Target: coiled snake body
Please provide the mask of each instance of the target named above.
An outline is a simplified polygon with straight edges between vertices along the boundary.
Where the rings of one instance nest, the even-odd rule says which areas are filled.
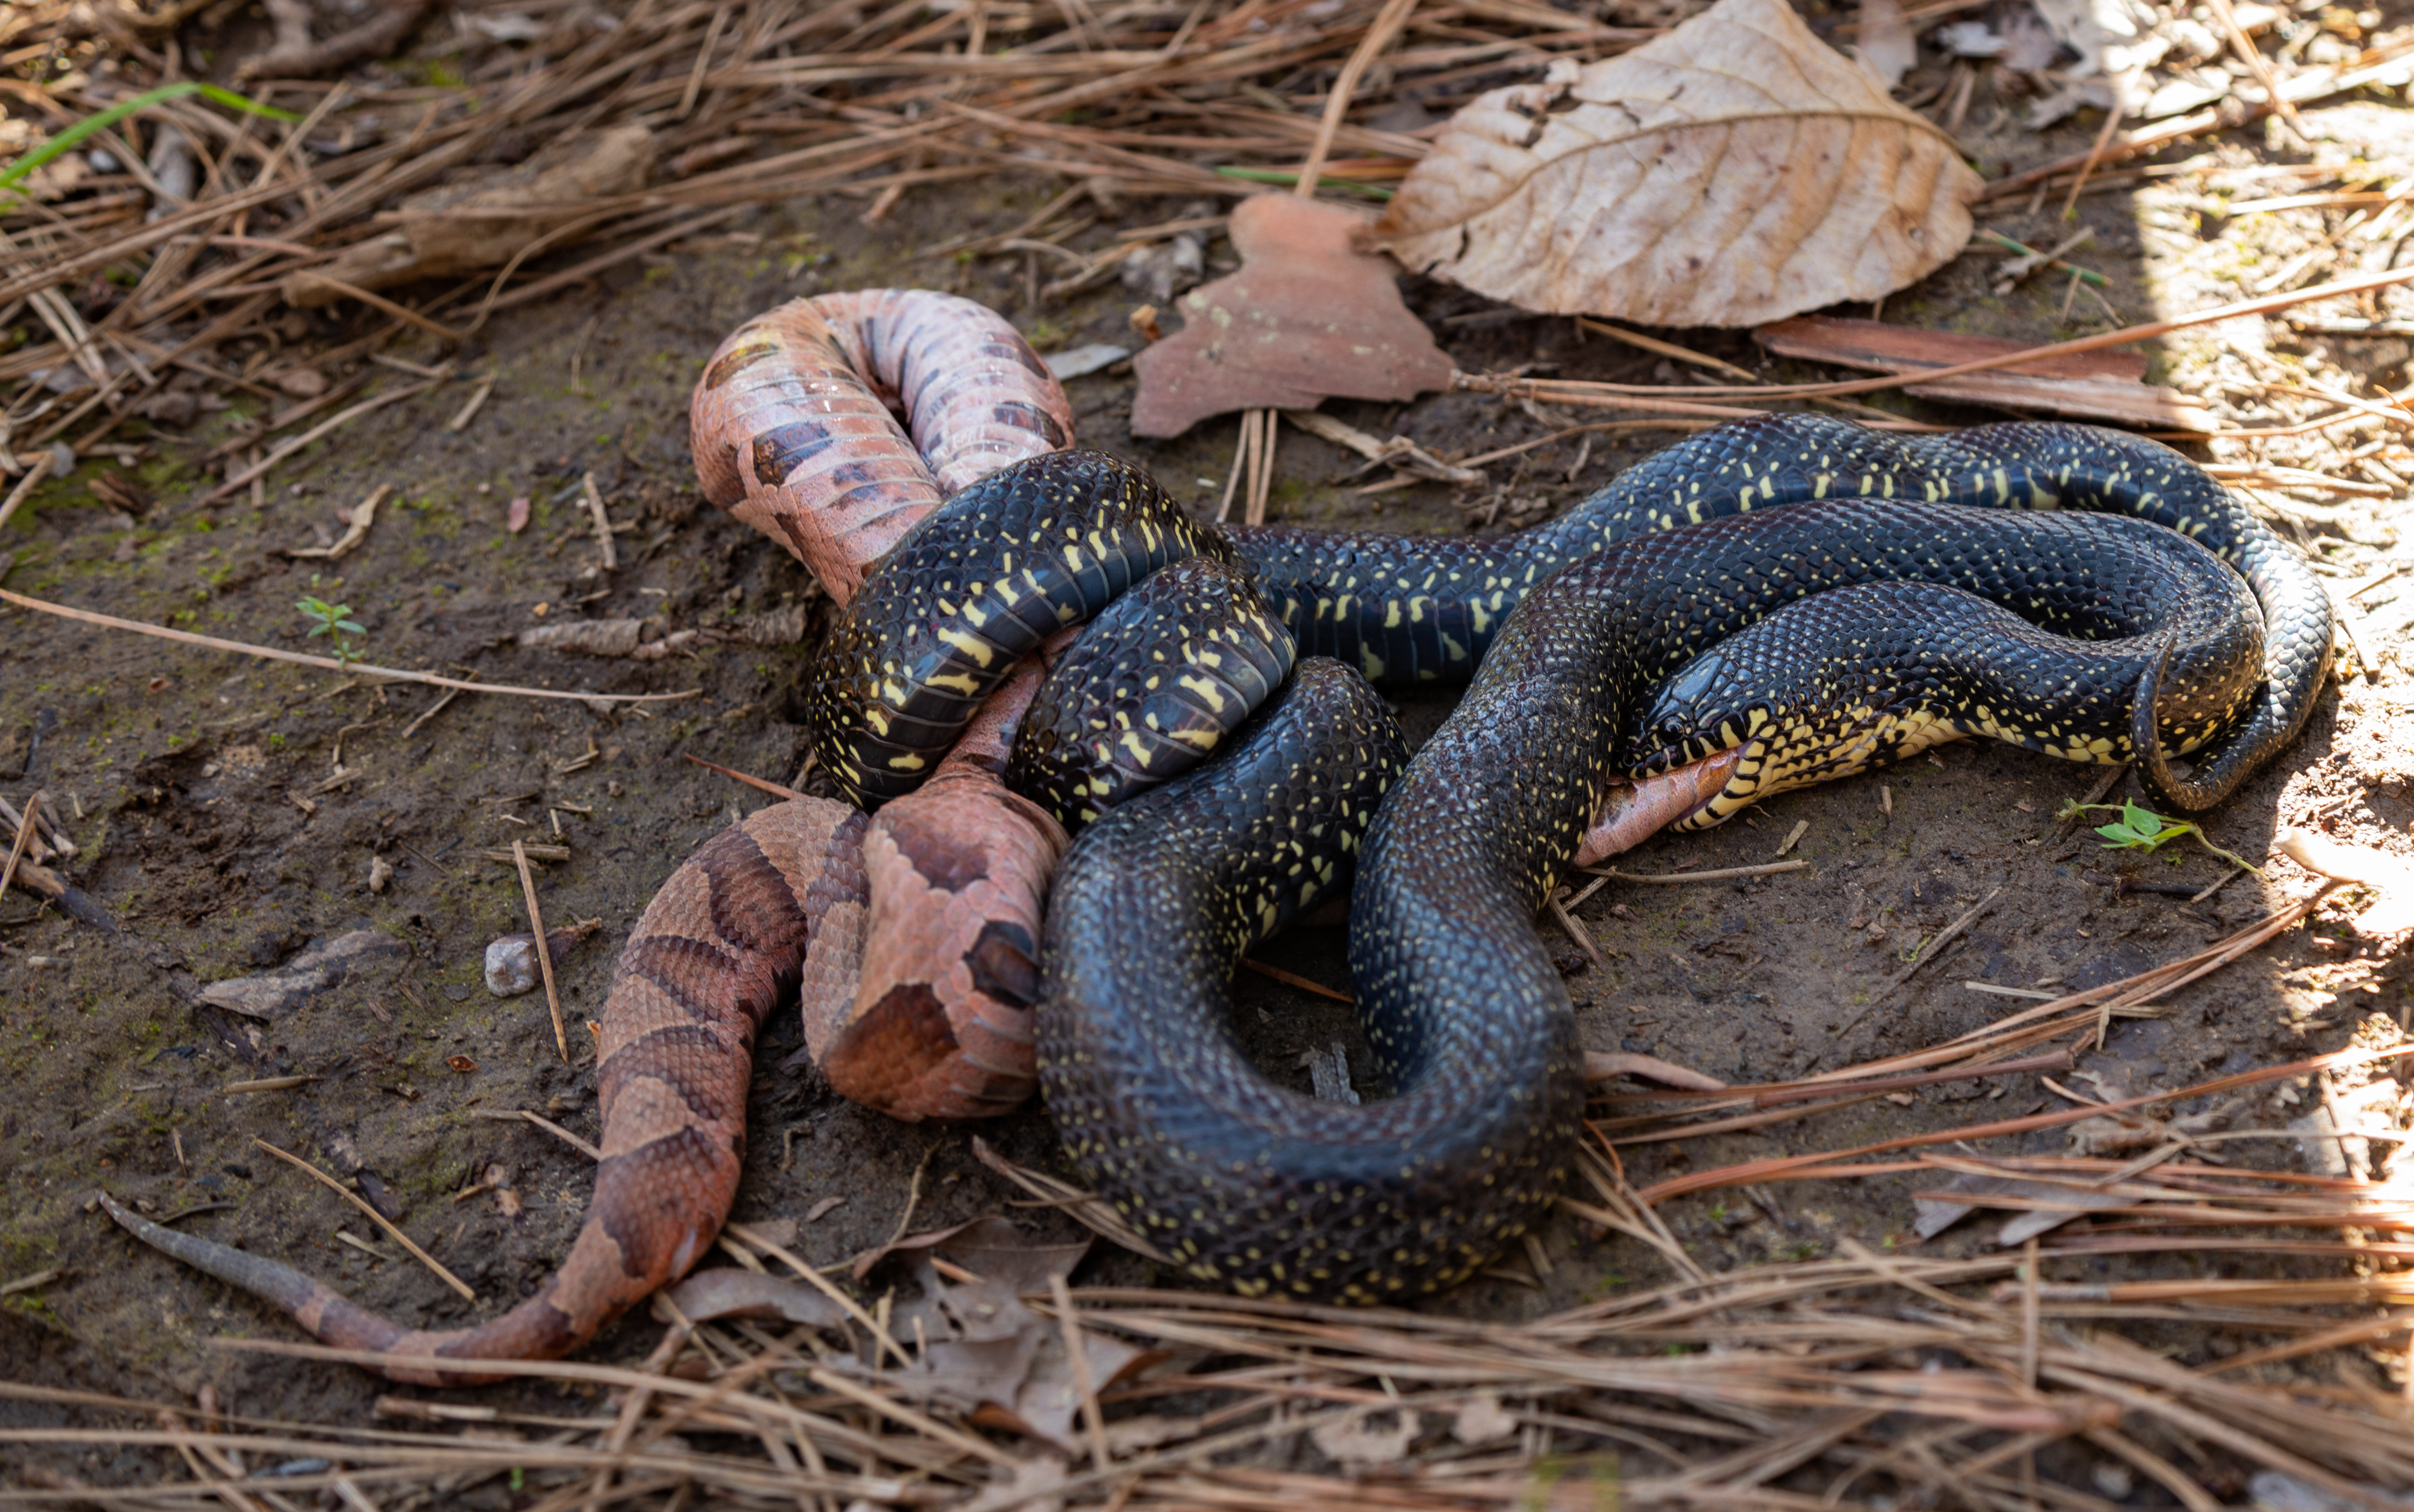
[[[1721,426],[1644,462],[1562,519],[1513,537],[1449,540],[1196,526],[1134,468],[1072,452],[1065,394],[1007,324],[968,302],[918,291],[866,290],[782,306],[723,342],[693,398],[695,457],[708,495],[798,554],[845,608],[822,659],[812,704],[822,761],[874,814],[820,798],[767,808],[710,841],[666,881],[624,950],[601,1019],[602,1156],[594,1202],[559,1274],[506,1315],[464,1330],[405,1330],[277,1263],[109,1210],[144,1240],[277,1303],[328,1342],[381,1352],[397,1379],[469,1382],[481,1358],[566,1353],[708,1251],[735,1194],[753,1032],[801,980],[811,1048],[853,1094],[909,1117],[997,1112],[1027,1089],[1034,1001],[1050,1104],[1082,1170],[1193,1271],[1245,1289],[1367,1298],[1447,1285],[1532,1220],[1555,1184],[1579,1102],[1568,1001],[1529,924],[1619,771],[1690,773],[1682,822],[1711,823],[1755,798],[1966,732],[2091,761],[2141,756],[2151,779],[2190,808],[2224,798],[2302,727],[2328,661],[2330,604],[2306,566],[2204,474],[2153,443],[2069,425],[2004,425],[1910,441],[1802,414]],[[1356,859],[1352,972],[1393,1098],[1358,1109],[1314,1104],[1267,1085],[1236,1052],[1219,1017],[1233,956],[1344,884]],[[1386,709],[1365,686],[1462,677],[1482,662],[1459,713],[1405,766]],[[1021,654],[1138,584],[1058,681],[1091,689],[1012,731],[1040,675]],[[1063,831],[997,778],[1008,767],[1081,833],[1039,918]],[[1914,591],[1924,623],[1903,635],[1893,598]],[[2128,521],[2019,512],[2059,506],[2137,516]],[[1973,587],[2023,616],[2009,618],[1937,584]],[[2199,751],[2185,777],[2162,761],[2161,747]],[[1161,780],[1220,748],[1224,760]]]

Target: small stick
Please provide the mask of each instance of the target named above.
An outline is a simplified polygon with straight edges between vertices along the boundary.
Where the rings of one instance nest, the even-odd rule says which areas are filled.
[[[809,795],[791,788],[718,763],[692,753],[683,753],[686,760],[737,781],[784,799],[802,799]]]
[[[2113,82],[2113,99],[2103,126],[2073,181],[2062,211],[2062,217],[2066,220],[2074,215],[2076,201],[2115,134],[2125,112],[2122,93],[2122,80]]]
[[[591,1160],[600,1162],[603,1158],[600,1149],[595,1145],[563,1127],[545,1119],[530,1110],[520,1109],[517,1115],[529,1123],[553,1134],[578,1150]]]
[[[681,98],[671,119],[683,122],[692,112],[704,84],[710,58],[729,17],[730,5],[723,4],[715,8],[703,43],[699,50]]]
[[[601,549],[604,569],[608,571],[618,570],[617,554],[612,536],[611,526],[592,470],[584,474],[583,484],[585,495]]]
[[[2209,7],[2225,31],[2234,49],[2266,92],[2266,106],[2282,116],[2291,128],[2299,129],[2299,146],[2302,148],[2303,141],[2295,104],[2284,95],[2272,68],[2238,19],[2229,0],[2209,0]]]
[[[1063,1273],[1051,1273],[1049,1278],[1050,1289],[1076,1385],[1080,1396],[1080,1404],[1095,1467],[1102,1474],[1109,1468],[1110,1453],[1094,1377],[1067,1283]]]
[[[433,380],[410,385],[367,399],[343,409],[313,428],[270,451],[257,462],[228,480],[217,488],[197,501],[200,507],[206,507],[240,492],[256,479],[262,477],[280,461],[354,419],[389,405],[422,394],[438,386]]]
[[[563,1020],[553,964],[528,855],[523,842],[514,838],[512,848],[530,920],[534,941],[559,1050],[565,1063],[570,1063]]]
[[[1218,524],[1227,521],[1242,478],[1249,470],[1259,422],[1264,411],[1251,409],[1243,412],[1232,467],[1216,516]]]
[[[293,1090],[307,1084],[317,1077],[305,1075],[294,1075],[247,1080],[228,1084],[221,1088],[221,1095],[231,1096],[248,1095]]]
[[[802,1280],[818,1289],[856,1321],[862,1324],[901,1366],[911,1368],[912,1362],[889,1332],[857,1301],[811,1265],[749,1225],[734,1222],[723,1224],[724,1231],[767,1254],[781,1260]]]
[[[423,726],[445,709],[459,694],[459,689],[450,689],[433,705],[405,727],[398,738],[406,742]]]
[[[361,675],[462,690],[594,703],[633,703],[677,701],[698,696],[700,688],[664,694],[626,694],[539,689],[509,685],[490,685],[412,671],[356,662],[347,665],[332,658],[281,650],[160,627],[37,600],[0,588],[0,600],[29,610],[185,644]]]
[[[1257,467],[1251,482],[1250,493],[1245,520],[1250,526],[1262,526],[1265,521],[1274,467],[1278,430],[1276,410],[1269,408],[1259,412],[1260,419]]]
[[[345,534],[331,545],[322,547],[285,548],[282,553],[289,557],[335,559],[342,557],[365,540],[374,524],[378,508],[394,490],[392,484],[380,484],[350,513]]]
[[[28,800],[16,830],[10,852],[5,867],[0,867],[0,895],[4,895],[15,877],[34,833],[34,816],[46,797],[46,792],[37,791]]]
[[[465,339],[463,334],[420,313],[374,292],[332,277],[322,271],[314,271],[309,275],[313,280],[345,296],[355,299],[395,319],[418,327],[441,340],[459,346]]]
[[[2083,817],[2083,810],[2103,801],[2127,772],[2128,768],[2125,763],[2113,765],[2097,782],[2077,808],[2073,809],[2064,821],[2064,825],[2075,823]]]
[[[1575,322],[1582,330],[1603,334],[1637,348],[1726,375],[1745,383],[1759,383],[1758,375],[1722,360],[1668,342],[1579,315]]]
[[[1915,960],[1888,984],[1888,991],[1900,986],[1923,967],[1939,956],[1943,948],[1989,910],[2004,889],[1999,885],[1976,905],[1938,934],[1921,949]]]
[[[1555,894],[1548,901],[1548,906],[1566,933],[1588,956],[1596,970],[1605,969],[1605,963],[1588,932],[1579,926],[1567,907]]]
[[[1667,884],[1717,881],[1767,875],[1804,869],[1810,864],[1807,860],[1793,860],[1730,868],[1652,875],[1629,873],[1614,867],[1587,868],[1587,874],[1630,882]]]
[[[1241,960],[1242,965],[1261,974],[1297,989],[1346,1003],[1355,1003],[1352,995],[1334,989],[1285,970],[1244,956]]]
[[[465,431],[491,394],[498,379],[498,373],[490,372],[483,377],[463,406],[447,423],[445,429],[454,434]]]
[[[50,857],[46,852],[69,859],[79,857],[80,850],[66,834],[59,823],[55,804],[51,804],[34,817],[37,827],[36,838],[29,853],[36,862],[46,862]],[[4,798],[0,796],[0,823],[14,825],[26,817]]]
[[[1293,188],[1298,198],[1312,198],[1358,83],[1372,62],[1403,28],[1418,0],[1387,0],[1343,67],[1328,95],[1323,114],[1309,153]]]
[[[37,455],[0,504],[0,526],[5,526],[22,502],[47,475],[52,465],[54,455],[46,450]]]
[[[295,1166],[353,1205],[383,1229],[411,1254],[466,1300],[475,1302],[478,1298],[474,1291],[369,1204],[311,1163],[255,1136],[253,1143],[262,1150]]]

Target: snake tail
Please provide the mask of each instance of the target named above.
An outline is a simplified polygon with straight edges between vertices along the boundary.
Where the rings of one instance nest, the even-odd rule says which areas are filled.
[[[537,1292],[499,1317],[459,1330],[408,1329],[343,1298],[322,1283],[274,1260],[149,1223],[112,1204],[111,1216],[145,1242],[280,1307],[325,1342],[380,1355],[460,1359],[462,1367],[370,1364],[394,1380],[437,1386],[479,1383],[478,1358],[559,1358],[692,1267],[712,1245],[735,1196],[744,1147],[746,1098],[754,1037],[765,1018],[810,969],[852,974],[853,963],[813,959],[853,936],[823,928],[833,910],[860,909],[866,886],[860,854],[867,816],[830,800],[804,798],[771,806],[720,833],[673,873],[649,904],[619,958],[601,1022],[597,1075],[602,1130],[594,1194],[567,1257]]]

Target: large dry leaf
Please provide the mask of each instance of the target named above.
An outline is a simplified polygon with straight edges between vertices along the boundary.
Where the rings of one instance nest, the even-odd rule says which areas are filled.
[[[1967,202],[1982,183],[1938,127],[1895,104],[1864,68],[1820,42],[1783,0],[1726,0],[1644,48],[1588,67],[1561,66],[1544,83],[1490,91],[1459,111],[1368,236],[1413,267],[1532,310],[1595,313],[1661,326],[1750,326],[1845,300],[1870,300],[1915,281],[1960,252],[1973,229]]]

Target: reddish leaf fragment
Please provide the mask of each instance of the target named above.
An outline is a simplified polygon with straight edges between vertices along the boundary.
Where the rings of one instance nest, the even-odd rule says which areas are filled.
[[[1185,329],[1148,347],[1132,360],[1140,383],[1131,423],[1135,435],[1170,437],[1212,415],[1251,408],[1310,409],[1329,396],[1403,401],[1450,384],[1453,365],[1401,299],[1390,260],[1355,250],[1349,239],[1366,221],[1349,210],[1280,194],[1245,199],[1231,214],[1229,235],[1244,259],[1243,270],[1187,292],[1178,303]]]
[[[456,1073],[467,1075],[474,1073],[479,1069],[478,1064],[473,1059],[466,1055],[454,1055],[446,1058],[445,1063]]]
[[[529,522],[531,500],[528,496],[518,496],[510,499],[507,506],[506,522],[506,531],[514,534],[522,532]]]

